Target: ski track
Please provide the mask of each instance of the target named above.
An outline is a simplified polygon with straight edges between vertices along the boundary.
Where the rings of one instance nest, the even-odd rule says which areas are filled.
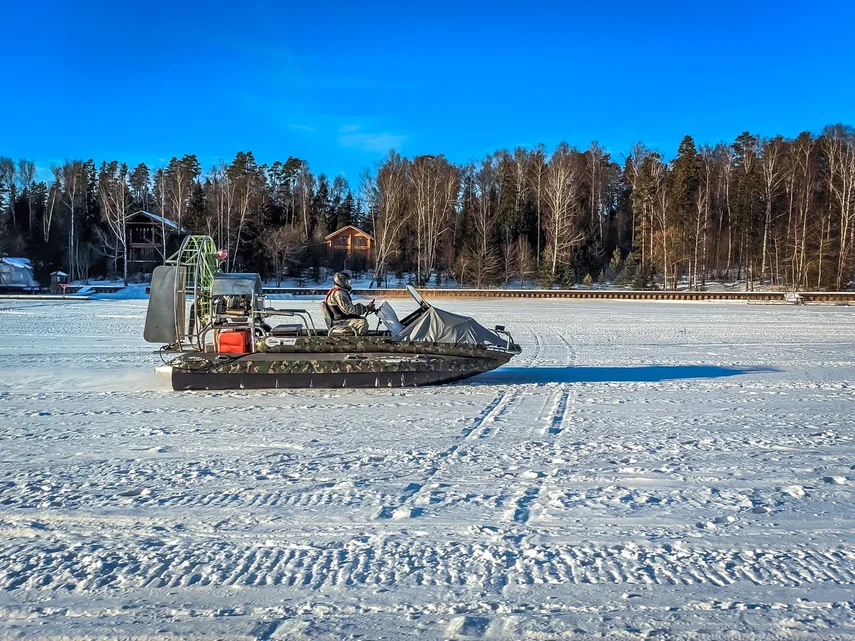
[[[299,390],[173,394],[150,372],[158,359],[140,339],[145,302],[7,303],[0,314],[0,531],[0,638],[149,638],[322,639],[361,638],[495,639],[546,638],[698,639],[855,638],[855,429],[855,338],[855,315],[847,308],[480,300],[440,304],[489,323],[502,321],[523,343],[524,353],[507,368],[463,384],[411,390]]]

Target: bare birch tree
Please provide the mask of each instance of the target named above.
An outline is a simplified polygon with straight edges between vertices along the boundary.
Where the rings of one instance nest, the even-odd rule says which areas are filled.
[[[160,218],[161,240],[161,247],[159,251],[161,258],[164,263],[167,259],[167,240],[166,225],[167,209],[169,200],[168,193],[168,188],[166,171],[162,167],[155,172],[154,185],[154,197]]]
[[[43,238],[46,243],[49,241],[53,216],[54,214],[58,198],[62,188],[62,175],[60,166],[54,165],[51,168],[53,179],[48,189],[48,200],[45,212],[42,219],[42,226]]]
[[[543,226],[542,223],[542,208],[544,201],[545,188],[546,184],[547,160],[547,156],[543,145],[539,143],[531,153],[530,162],[530,180],[532,195],[535,201],[536,215],[536,247],[535,252],[536,262],[539,267],[541,261],[541,239]]]
[[[855,219],[855,131],[851,128],[839,124],[834,126],[826,127],[822,137],[828,162],[827,173],[827,182],[833,201],[838,213],[839,241],[836,281],[836,288],[840,290],[847,275],[851,278],[850,274],[853,239],[853,219]]]
[[[493,278],[499,266],[499,258],[493,250],[493,242],[497,232],[496,225],[499,212],[495,201],[498,189],[496,167],[492,156],[487,156],[480,163],[473,175],[473,183],[477,204],[472,212],[472,233],[468,243],[468,250],[471,256],[471,269],[476,287],[481,288]]]
[[[201,172],[200,167],[195,155],[186,155],[180,159],[172,158],[166,169],[166,173],[171,214],[170,218],[177,223],[180,229],[183,225],[183,220],[186,213],[191,192],[194,182]]]
[[[780,192],[786,176],[785,170],[784,143],[780,136],[774,139],[762,141],[761,171],[762,175],[765,205],[765,213],[763,229],[761,269],[760,278],[765,278],[767,273],[769,242],[773,222],[772,218],[773,202]]]
[[[595,234],[594,243],[602,250],[604,239],[604,226],[606,218],[606,202],[605,198],[607,186],[609,160],[609,156],[597,141],[593,141],[585,154],[585,172],[590,186],[588,204],[590,218],[589,222],[591,231]]]
[[[660,258],[665,289],[669,288],[673,274],[672,264],[674,260],[673,253],[678,234],[672,228],[668,184],[667,186],[668,167],[660,158],[658,154],[651,154],[647,159],[644,170],[648,181],[648,197],[645,205],[650,208],[651,220],[655,227],[651,226],[651,261],[659,250],[653,242],[653,238],[659,237],[661,251]]]
[[[517,240],[516,247],[516,262],[517,270],[520,280],[520,287],[521,289],[527,279],[534,274],[536,267],[536,262],[528,239],[521,235]]]
[[[231,269],[234,265],[234,261],[238,259],[244,226],[252,216],[252,209],[260,189],[261,176],[256,163],[251,153],[247,154],[240,152],[227,171],[230,183],[234,184],[234,189],[237,225],[234,237],[235,241],[233,250],[229,247],[229,263]]]
[[[131,212],[131,198],[128,180],[128,170],[127,165],[113,161],[103,164],[98,176],[98,192],[102,217],[106,222],[114,240],[112,257],[114,262],[113,272],[117,272],[117,262],[121,257],[123,266],[123,280],[126,285],[128,281],[127,240],[127,222]]]
[[[277,278],[277,286],[281,286],[282,277],[286,266],[296,258],[305,246],[301,232],[292,226],[283,226],[275,229],[269,229],[262,237],[262,244],[273,264],[274,272]]]
[[[580,171],[577,152],[563,142],[557,147],[549,161],[546,174],[545,203],[546,216],[545,225],[551,276],[554,280],[558,274],[558,266],[569,263],[572,251],[585,237],[577,230],[577,217]]]
[[[0,192],[6,192],[7,196],[7,200],[6,205],[10,222],[13,229],[16,227],[15,205],[17,194],[15,176],[16,178],[15,162],[10,158],[4,157],[0,157]]]
[[[86,187],[86,176],[84,164],[81,160],[66,161],[60,168],[61,190],[62,201],[69,213],[68,262],[68,272],[72,281],[78,277],[77,254],[78,242],[76,232],[76,223],[78,206],[85,195]]]
[[[438,246],[441,236],[449,231],[449,222],[459,188],[459,178],[457,170],[442,156],[417,156],[410,166],[409,177],[412,193],[411,205],[415,222],[417,257],[416,261],[417,283],[422,286],[428,281],[435,266]]]
[[[404,226],[409,220],[411,213],[407,205],[407,192],[409,165],[408,161],[392,150],[385,159],[378,164],[374,190],[376,190],[372,196],[375,200],[373,223],[375,242],[375,268],[373,282],[380,284],[387,268],[390,257],[397,253],[399,237]]]

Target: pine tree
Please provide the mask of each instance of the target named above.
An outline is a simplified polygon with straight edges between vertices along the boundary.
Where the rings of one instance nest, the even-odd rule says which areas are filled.
[[[312,208],[314,219],[322,222],[324,226],[324,235],[331,233],[337,229],[337,212],[330,199],[330,185],[326,175],[322,173],[317,176],[312,204]]]
[[[676,209],[675,221],[683,227],[695,205],[695,198],[700,182],[700,161],[692,135],[688,135],[683,138],[678,148],[677,156],[673,163],[670,185],[672,193],[670,200]]]
[[[561,275],[561,281],[562,287],[566,289],[570,289],[574,287],[576,283],[576,274],[573,266],[568,264],[564,268]]]
[[[613,281],[615,285],[622,287],[634,283],[637,275],[638,267],[634,251],[627,255],[627,256],[617,277]]]
[[[623,266],[622,257],[620,247],[615,247],[612,257],[609,264],[609,270],[611,281],[615,282],[619,279]]]
[[[651,265],[641,265],[635,270],[635,274],[632,280],[632,289],[637,290],[643,290],[650,289],[653,276],[653,269]]]
[[[551,269],[551,264],[546,261],[543,261],[540,266],[537,277],[538,285],[541,289],[552,289],[555,283],[555,278]]]
[[[135,206],[143,210],[150,210],[150,205],[151,181],[149,169],[145,163],[140,163],[130,172],[129,182]]]
[[[337,220],[337,228],[356,224],[356,204],[352,192],[348,189],[347,193],[338,209]]]
[[[762,201],[762,182],[758,158],[759,152],[759,138],[745,131],[737,137],[732,146],[734,157],[734,180],[732,204],[733,225],[739,239],[740,270],[744,268],[746,279],[746,289],[753,289],[753,279],[755,275],[754,265],[760,252],[762,223],[765,210]]]

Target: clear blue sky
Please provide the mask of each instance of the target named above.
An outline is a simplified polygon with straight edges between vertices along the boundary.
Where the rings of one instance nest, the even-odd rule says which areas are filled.
[[[238,150],[253,151],[261,163],[293,155],[306,158],[316,173],[343,174],[354,184],[360,171],[393,147],[404,154],[443,153],[460,163],[499,148],[544,142],[549,148],[562,139],[583,148],[596,139],[617,157],[638,139],[672,157],[681,137],[690,132],[698,143],[733,139],[741,131],[791,136],[840,121],[855,125],[855,10],[852,2],[626,2],[396,2],[382,3],[264,2],[74,2],[51,0],[7,3],[0,29],[5,71],[0,110],[0,155],[34,158],[42,169],[64,158],[116,159],[162,167],[171,156],[196,152],[206,169],[219,158],[231,159]]]

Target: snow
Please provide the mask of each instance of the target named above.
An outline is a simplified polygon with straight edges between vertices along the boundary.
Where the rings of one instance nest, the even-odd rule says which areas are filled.
[[[98,300],[148,300],[149,295],[146,291],[150,284],[130,284],[115,292],[111,292],[93,293],[91,297]]]
[[[141,214],[149,218],[155,222],[160,223],[175,230],[178,230],[178,223],[174,221],[169,219],[152,213],[144,210],[141,210],[136,213]]]
[[[408,390],[306,390],[175,394],[153,370],[161,361],[141,339],[146,301],[3,301],[0,311],[0,638],[459,639],[647,638],[692,639],[852,638],[855,633],[855,429],[855,316],[850,308],[587,301],[478,300],[441,302],[451,312],[470,314],[487,326],[503,323],[525,350],[509,366],[459,385]],[[395,300],[399,316],[412,308]]]
[[[9,265],[18,269],[32,270],[32,265],[30,259],[26,258],[6,257],[0,257],[0,263],[4,263]]]

